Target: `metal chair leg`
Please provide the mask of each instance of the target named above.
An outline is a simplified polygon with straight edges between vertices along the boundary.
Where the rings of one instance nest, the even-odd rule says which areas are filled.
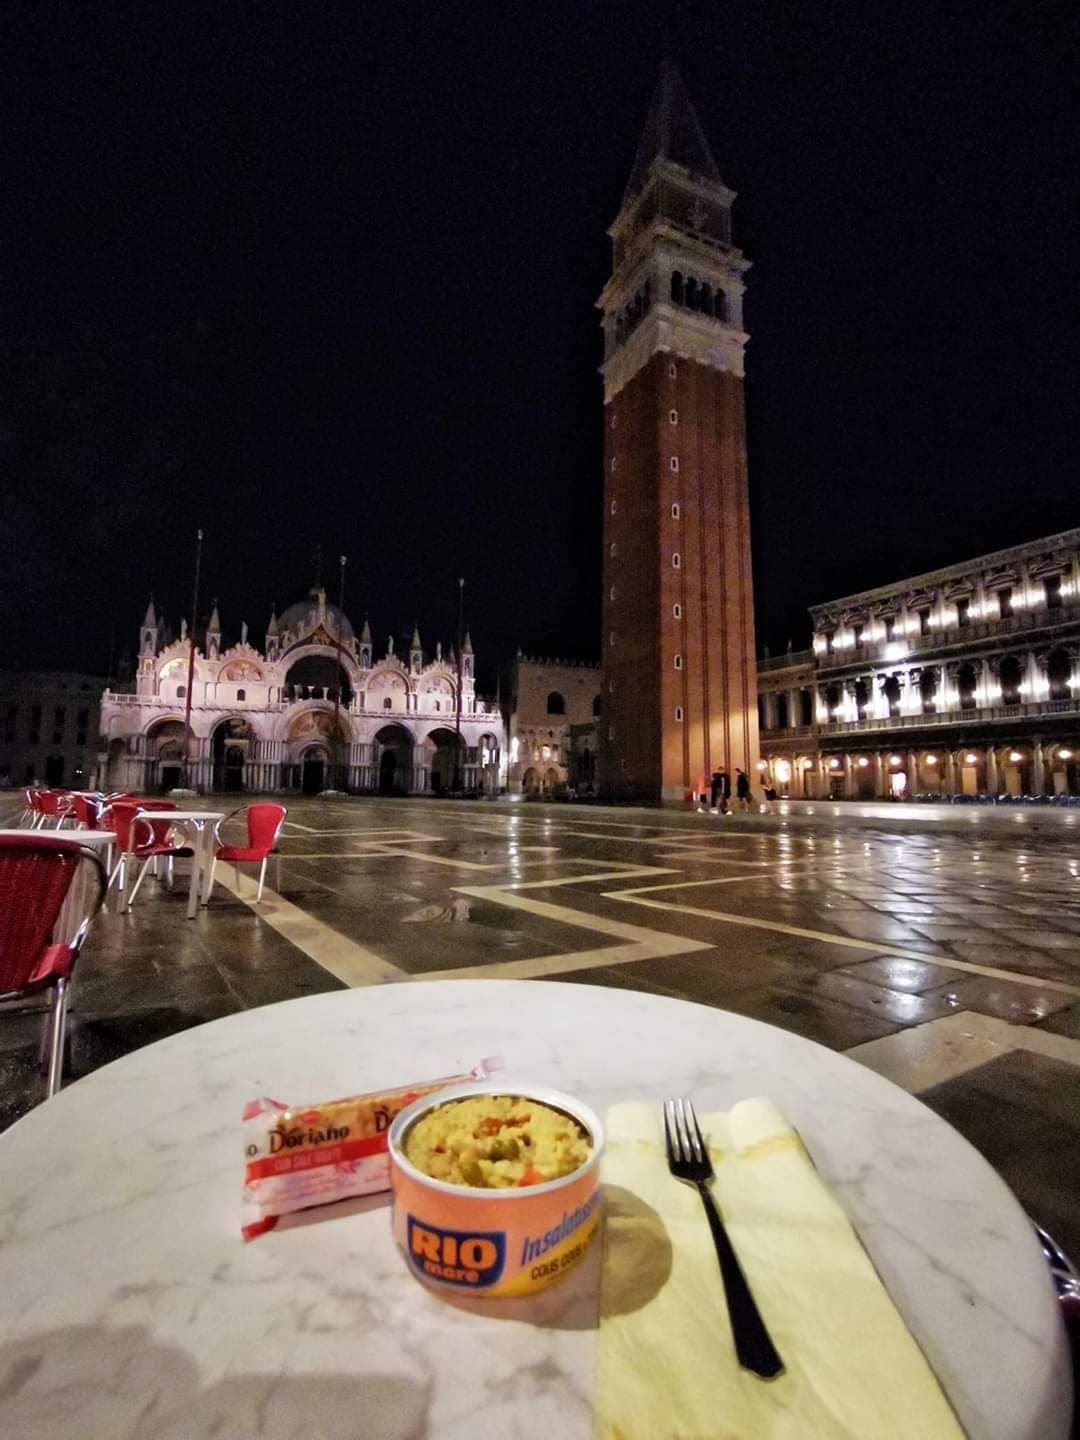
[[[170,891],[173,889],[174,877],[174,861],[172,856],[169,856],[166,861],[166,877],[167,887]]]
[[[57,979],[54,1007],[51,1017],[51,1041],[47,1095],[51,1098],[61,1087],[66,1031],[66,1021],[68,997],[68,985],[64,978]]]
[[[215,881],[216,865],[218,864],[216,853],[211,861],[209,875],[206,884],[206,903],[208,904],[211,897]]]
[[[53,1006],[55,1002],[55,991],[50,998],[50,1003],[44,1014],[38,1054],[39,1071],[42,1075],[47,1074],[50,1067],[51,1051],[51,1041],[53,1021]]]
[[[264,856],[260,867],[256,898],[256,903],[261,901],[264,885],[267,863],[267,857]]]
[[[126,908],[130,911],[153,857],[148,857],[143,863],[140,869],[134,885],[127,900]]]

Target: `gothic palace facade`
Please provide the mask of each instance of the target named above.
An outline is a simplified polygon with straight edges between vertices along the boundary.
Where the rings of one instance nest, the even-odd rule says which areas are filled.
[[[799,797],[863,799],[933,795],[1080,795],[1080,529],[1074,529],[812,608],[813,649],[759,662],[759,700],[764,772],[783,794]]]

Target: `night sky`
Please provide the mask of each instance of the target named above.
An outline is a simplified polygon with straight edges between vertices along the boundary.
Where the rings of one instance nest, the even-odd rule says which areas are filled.
[[[203,600],[218,598],[228,642],[245,619],[260,645],[269,613],[306,595],[320,544],[327,587],[336,598],[336,554],[349,555],[346,608],[358,624],[367,610],[379,644],[419,623],[425,644],[453,639],[459,573],[484,682],[513,651],[592,657],[598,652],[602,439],[597,296],[610,268],[608,240],[657,73],[665,24],[725,182],[736,190],[735,238],[753,261],[747,300],[750,467],[759,644],[806,643],[808,605],[1079,523],[1080,101],[1076,11],[1067,3],[770,5],[516,4],[148,3],[135,6],[45,3],[7,14],[1,124],[6,196],[0,314],[0,463],[3,467],[2,667],[106,669],[111,646],[132,645],[150,590],[175,626],[189,611],[195,527],[206,528]]]

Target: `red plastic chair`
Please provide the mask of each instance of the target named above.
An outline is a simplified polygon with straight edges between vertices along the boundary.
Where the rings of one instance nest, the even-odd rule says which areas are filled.
[[[173,841],[174,824],[167,816],[167,810],[176,808],[172,802],[155,802],[152,807],[148,804],[138,806],[130,822],[129,837],[130,847],[128,853],[131,858],[143,861],[127,901],[127,910],[131,909],[149,867],[160,860],[165,859],[167,880],[170,890],[173,882],[173,860],[180,857],[192,858],[195,852],[191,846]],[[165,812],[162,818],[151,818],[151,807],[153,812]]]
[[[94,830],[99,828],[102,812],[104,808],[104,797],[99,794],[75,794],[72,798],[72,805],[71,816],[79,826],[89,829]]]
[[[25,787],[22,792],[24,808],[20,815],[18,822],[19,827],[23,826],[25,822],[29,821],[29,828],[36,828],[37,824],[38,811],[36,803],[36,797],[37,791],[31,787]]]
[[[220,827],[238,815],[246,813],[247,846],[216,845],[207,892],[207,900],[212,893],[216,866],[220,859],[236,865],[240,863],[260,864],[256,897],[256,902],[260,901],[263,892],[266,868],[269,855],[275,852],[276,840],[288,812],[286,807],[275,803],[255,803],[242,810],[237,810],[218,823],[215,838],[220,839]],[[238,888],[240,872],[237,868],[237,882]]]
[[[108,887],[116,883],[120,892],[124,891],[127,877],[128,861],[139,858],[135,850],[137,838],[134,832],[134,822],[140,813],[151,812],[167,812],[176,809],[175,802],[163,800],[150,800],[142,801],[132,800],[118,800],[107,806],[101,817],[102,825],[116,834],[116,859],[108,878]]]
[[[71,838],[30,834],[24,836],[0,836],[0,1001],[21,1001],[49,991],[52,1001],[41,1054],[48,1071],[48,1096],[54,1095],[61,1085],[66,1027],[68,990],[74,965],[93,916],[101,906],[106,887],[104,868],[97,855]],[[80,865],[91,864],[97,887],[72,940],[53,943],[53,932]]]
[[[43,829],[51,820],[55,820],[55,828],[59,829],[72,810],[74,797],[67,790],[53,789],[36,791],[35,800],[39,815],[39,821],[35,828]]]

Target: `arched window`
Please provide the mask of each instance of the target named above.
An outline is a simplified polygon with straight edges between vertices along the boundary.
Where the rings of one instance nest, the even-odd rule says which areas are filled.
[[[939,672],[936,667],[931,666],[922,668],[920,679],[920,688],[921,706],[923,714],[930,714],[935,713],[937,706],[937,695],[940,679]]]
[[[976,707],[977,687],[977,674],[974,664],[966,663],[961,666],[957,676],[957,685],[961,709],[972,709]]]
[[[727,321],[726,293],[723,289],[718,289],[714,297],[713,306],[713,314],[718,320]]]
[[[598,718],[601,713],[601,695],[597,695],[593,697],[592,706],[592,714],[594,718]]]
[[[546,709],[548,714],[561,715],[565,714],[565,700],[561,693],[557,692],[550,692],[547,698]]]
[[[864,718],[870,701],[870,688],[865,679],[858,679],[855,685],[855,694],[857,714],[859,719]]]
[[[1047,671],[1049,686],[1049,699],[1054,700],[1069,700],[1071,696],[1070,680],[1071,674],[1071,658],[1065,649],[1058,649],[1050,653],[1047,662]]]
[[[672,274],[671,281],[671,298],[672,302],[678,305],[682,305],[684,298],[684,285],[683,278],[680,272],[677,271]]]
[[[786,729],[789,727],[789,717],[787,696],[781,693],[777,698],[777,724],[779,728]]]
[[[893,717],[900,713],[901,690],[900,681],[896,675],[890,675],[885,682],[883,688],[888,708],[888,714]]]
[[[685,305],[690,309],[696,309],[698,304],[698,285],[696,280],[692,277],[687,279],[685,286]]]
[[[242,702],[246,700],[246,690],[242,688],[238,688],[236,697],[238,702]]]
[[[710,315],[712,311],[712,293],[711,286],[707,283],[703,283],[700,288],[698,300],[699,309],[706,314]]]
[[[1019,660],[1013,656],[1007,656],[1002,660],[999,671],[1002,700],[1007,705],[1020,704],[1021,690],[1022,672]]]
[[[177,698],[180,699],[186,698],[187,690],[185,685],[179,685],[177,688]]]
[[[388,696],[383,700],[383,707],[386,711],[392,709],[393,704],[392,697]]]

